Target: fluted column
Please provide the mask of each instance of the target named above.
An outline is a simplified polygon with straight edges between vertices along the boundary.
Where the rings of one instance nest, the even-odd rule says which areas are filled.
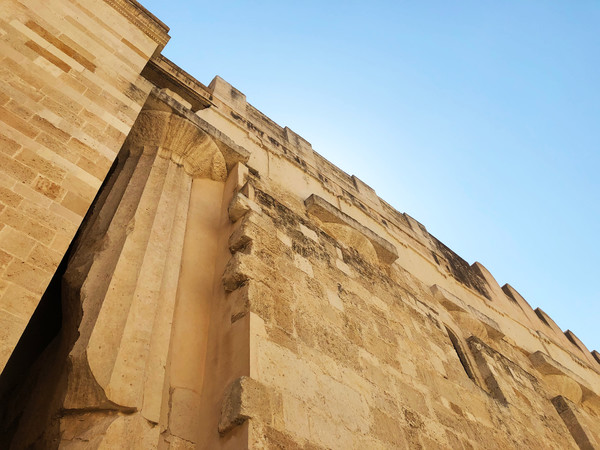
[[[171,344],[172,328],[193,179],[203,180],[216,185],[223,185],[227,174],[225,160],[213,140],[190,121],[169,112],[149,110],[141,113],[125,145],[129,155],[127,159],[135,161],[129,172],[117,174],[113,187],[86,231],[87,236],[97,236],[95,245],[89,245],[90,239],[83,239],[66,273],[68,302],[73,305],[71,315],[81,314],[76,341],[70,353],[63,410],[68,411],[60,420],[63,445],[81,442],[94,442],[93,447],[120,448],[153,448],[158,446],[160,432],[167,428],[169,385],[165,381]],[[127,182],[117,180],[124,177],[128,178]]]

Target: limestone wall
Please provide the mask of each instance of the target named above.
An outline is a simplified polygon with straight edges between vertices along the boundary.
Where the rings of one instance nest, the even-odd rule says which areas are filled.
[[[587,405],[580,393],[545,378],[535,360],[526,356],[519,347],[510,344],[491,320],[462,312],[456,306],[457,300],[437,286],[432,289],[398,266],[382,264],[371,244],[353,232],[305,213],[303,204],[297,204],[298,212],[269,195],[263,184],[253,179],[256,210],[250,211],[240,220],[238,232],[233,235],[230,245],[236,251],[223,279],[227,290],[231,290],[232,322],[250,314],[250,375],[249,386],[262,392],[262,403],[251,397],[241,406],[249,420],[251,448],[297,448],[538,448],[571,448],[573,444],[567,428],[550,402],[559,393],[577,398],[578,404],[570,406],[590,422],[598,424],[597,393]],[[586,429],[590,440],[598,438],[593,427]]]
[[[63,326],[30,365],[12,365],[12,377],[0,376],[0,442],[22,447],[151,448],[336,448],[600,448],[600,355],[590,352],[570,330],[564,334],[542,310],[533,308],[508,284],[501,287],[482,264],[465,262],[410,216],[396,211],[357,177],[348,175],[316,153],[304,138],[270,120],[247,102],[245,95],[217,76],[207,87],[155,52],[166,40],[165,28],[133,2],[58,1],[31,3],[10,0],[1,4],[3,56],[1,102],[3,177],[0,246],[6,256],[0,347],[7,359],[69,244],[68,258],[56,273]],[[37,332],[33,318],[25,335]],[[54,259],[36,256],[45,248]],[[15,377],[15,367],[23,367],[22,377]]]
[[[103,181],[153,85],[139,75],[152,55],[163,48],[168,38],[168,28],[134,2],[128,0],[82,1],[34,0],[4,0],[0,4],[0,363],[3,368]]]
[[[500,286],[481,263],[468,264],[434,237],[417,221],[394,210],[357,178],[344,173],[313,152],[309,144],[288,129],[277,126],[246,103],[244,96],[217,77],[209,87],[217,107],[196,113],[250,150],[250,179],[244,191],[252,205],[238,222],[230,245],[234,256],[223,277],[232,307],[232,323],[250,314],[250,374],[231,389],[240,405],[237,416],[230,417],[231,406],[225,407],[222,432],[248,416],[250,446],[256,447],[394,448],[407,446],[413,448],[515,448],[530,447],[559,448],[599,446],[600,362],[570,331],[563,333],[541,309],[533,310],[511,285]],[[240,394],[247,382],[249,395]],[[262,392],[260,403],[252,392]]]
[[[583,367],[597,369],[600,363],[596,352],[590,352],[571,331],[564,332],[539,308],[534,310],[509,283],[501,287],[483,265],[477,262],[469,264],[429,233],[425,227],[407,214],[396,211],[357,177],[348,175],[313,151],[310,144],[287,128],[278,126],[245,102],[245,96],[238,91],[231,97],[235,89],[217,77],[209,87],[217,107],[200,111],[196,114],[227,134],[232,140],[250,151],[248,165],[264,179],[268,179],[271,189],[302,203],[314,194],[332,206],[344,218],[339,220],[361,230],[363,234],[375,235],[389,242],[397,254],[396,265],[403,268],[428,286],[439,285],[462,302],[464,308],[482,313],[495,320],[500,328],[527,351],[544,348],[558,361],[568,366],[581,367],[581,375],[587,371]]]

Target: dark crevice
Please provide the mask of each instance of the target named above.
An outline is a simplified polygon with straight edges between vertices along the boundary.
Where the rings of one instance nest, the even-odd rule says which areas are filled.
[[[477,382],[470,364],[459,343],[457,336],[450,330],[446,326],[446,330],[454,349],[465,372],[472,381]]]
[[[77,324],[67,323],[74,321],[64,314],[69,311],[69,306],[64,304],[65,298],[65,287],[64,276],[77,246],[78,239],[84,231],[88,222],[103,199],[101,195],[110,182],[118,165],[118,159],[116,159],[69,246],[39,302],[0,376],[0,448],[18,448],[22,446],[13,442],[21,440],[23,422],[29,422],[28,430],[33,422],[37,433],[43,434],[52,427],[48,421],[54,422],[57,417],[50,418],[46,412],[56,401],[64,387],[62,377],[69,348],[66,342],[73,339],[65,339],[65,327],[74,327],[77,334]],[[51,448],[59,444],[53,439],[45,440],[41,446]],[[44,391],[43,398],[37,396]]]
[[[62,325],[61,294],[61,278],[64,273],[68,257],[65,256],[59,266],[40,301],[6,365],[0,376],[0,400],[4,398],[23,378],[23,374],[27,372],[39,356],[59,333]]]

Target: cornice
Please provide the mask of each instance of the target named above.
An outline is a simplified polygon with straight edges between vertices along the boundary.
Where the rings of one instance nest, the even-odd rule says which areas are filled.
[[[191,110],[194,112],[215,105],[211,100],[211,94],[206,86],[165,57],[159,54],[155,54],[150,60],[140,74],[160,89],[169,89],[191,104]]]
[[[168,34],[169,27],[161,21],[135,0],[103,0],[120,13],[159,45],[158,51],[162,50],[170,38]]]

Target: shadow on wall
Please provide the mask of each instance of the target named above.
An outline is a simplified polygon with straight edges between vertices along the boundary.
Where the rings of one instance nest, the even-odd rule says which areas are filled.
[[[119,162],[117,157],[104,182],[80,226],[31,318],[0,376],[0,448],[9,448],[13,442],[15,435],[21,424],[21,420],[26,412],[34,417],[33,422],[37,432],[42,432],[47,423],[47,412],[39,402],[31,405],[40,389],[44,390],[45,406],[52,404],[61,394],[61,374],[65,372],[70,340],[64,331],[64,312],[69,307],[63,303],[66,297],[65,292],[67,288],[63,279],[69,263],[94,209],[117,167]],[[69,328],[76,327],[69,334],[75,333],[80,317],[76,317],[74,322],[69,320]],[[32,414],[32,409],[39,409]]]

